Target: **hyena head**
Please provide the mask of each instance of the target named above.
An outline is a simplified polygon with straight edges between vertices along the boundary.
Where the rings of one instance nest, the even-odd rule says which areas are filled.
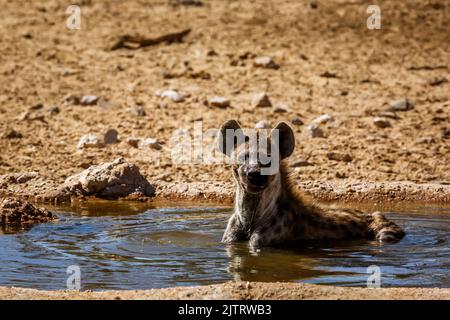
[[[294,149],[295,143],[294,135],[292,130],[286,123],[282,122],[272,129],[254,129],[244,132],[238,122],[234,120],[229,120],[221,126],[218,136],[218,150],[222,152],[228,157],[227,161],[232,164],[233,170],[233,175],[238,185],[244,192],[252,194],[261,194],[265,191],[275,189],[280,187],[280,167],[281,161],[291,155]]]

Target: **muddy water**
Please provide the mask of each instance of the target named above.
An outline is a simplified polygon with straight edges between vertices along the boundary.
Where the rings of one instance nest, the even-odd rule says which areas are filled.
[[[368,277],[367,268],[372,265],[379,266],[381,273],[381,286],[450,287],[450,209],[437,208],[417,209],[399,213],[390,212],[386,214],[406,230],[407,235],[400,243],[381,245],[375,242],[366,241],[311,243],[293,248],[264,249],[259,252],[250,252],[245,244],[226,247],[219,242],[231,209],[218,207],[193,206],[149,208],[142,204],[91,204],[87,207],[69,208],[58,208],[59,222],[37,225],[28,230],[0,230],[0,285],[48,289],[66,289],[67,268],[72,265],[80,266],[82,290],[137,289],[209,284],[234,279],[254,281],[292,281],[322,284],[353,286],[365,286]]]

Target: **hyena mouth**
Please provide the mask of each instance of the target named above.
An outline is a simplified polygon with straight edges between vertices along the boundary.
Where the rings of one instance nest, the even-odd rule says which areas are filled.
[[[248,176],[246,179],[245,183],[243,183],[244,187],[245,187],[246,191],[253,193],[258,193],[263,191],[267,187],[268,183],[268,177],[263,175],[259,175],[257,176]]]

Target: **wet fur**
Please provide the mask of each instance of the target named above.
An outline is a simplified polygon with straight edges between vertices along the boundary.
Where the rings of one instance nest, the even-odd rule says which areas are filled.
[[[381,241],[396,241],[401,239],[405,234],[401,228],[386,218],[379,212],[366,214],[355,210],[324,210],[314,205],[306,203],[291,181],[285,161],[281,161],[279,171],[271,180],[267,187],[260,193],[249,193],[243,188],[237,169],[237,164],[233,169],[233,174],[236,181],[235,207],[234,212],[229,221],[222,242],[229,243],[240,241],[249,241],[250,246],[254,248],[288,243],[305,240],[331,240],[354,239],[375,239]]]

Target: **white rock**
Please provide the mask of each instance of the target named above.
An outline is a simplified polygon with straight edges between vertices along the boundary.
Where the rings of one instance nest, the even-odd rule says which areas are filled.
[[[327,113],[316,118],[312,121],[312,125],[313,124],[319,125],[324,124],[334,119],[329,115]]]
[[[269,122],[265,120],[262,120],[260,121],[255,125],[255,129],[270,129],[271,127],[271,126]]]
[[[163,98],[168,98],[173,101],[176,102],[182,102],[185,100],[185,96],[182,94],[174,90],[165,90],[163,91],[158,91],[157,90],[156,95]]]
[[[161,144],[159,143],[157,139],[153,138],[145,138],[140,140],[139,145],[141,147],[149,147],[156,150],[161,150],[162,148]]]
[[[91,105],[95,105],[99,99],[100,98],[94,95],[86,95],[81,98],[80,103],[82,105],[89,106]]]
[[[94,135],[89,134],[81,137],[77,146],[77,150],[78,149],[102,147],[104,146],[103,140],[102,142],[98,137]]]
[[[208,105],[213,107],[217,107],[224,108],[229,107],[231,103],[230,100],[224,97],[214,96],[215,97],[210,98],[208,102]]]
[[[254,59],[254,65],[255,67],[259,67],[273,69],[278,69],[279,67],[279,65],[278,64],[274,62],[272,58],[267,56],[261,56]]]

